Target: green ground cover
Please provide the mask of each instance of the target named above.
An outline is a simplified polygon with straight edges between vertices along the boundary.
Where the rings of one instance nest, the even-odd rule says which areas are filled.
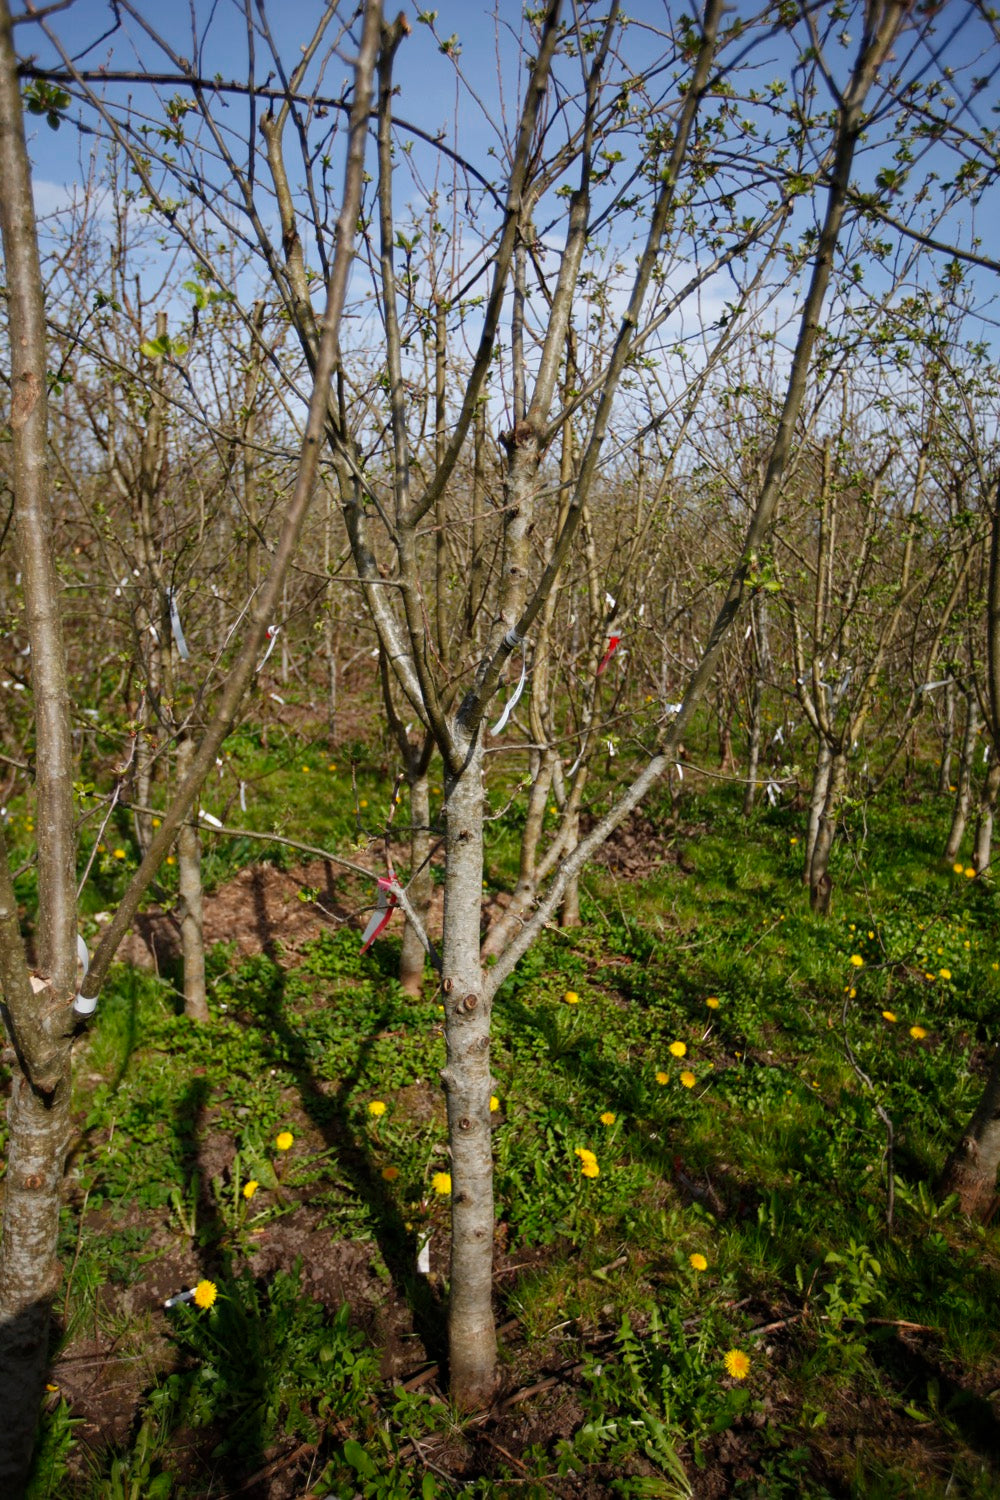
[[[495,1010],[497,1287],[505,1389],[493,1414],[462,1421],[441,1394],[449,1180],[444,1111],[436,1076],[444,1060],[439,998],[408,999],[393,980],[398,936],[361,955],[355,929],[333,928],[293,952],[212,954],[210,1029],[186,1021],[169,980],[120,968],[78,1058],[79,1097],[50,1396],[33,1484],[33,1496],[414,1495],[995,1495],[1000,1461],[997,1230],[968,1223],[933,1195],[933,1181],[978,1097],[998,1003],[1000,950],[993,885],[940,864],[947,809],[930,796],[851,810],[837,855],[835,916],[812,917],[800,880],[801,813],[788,806],[741,817],[735,792],[709,787],[648,811],[652,840],[645,878],[624,882],[598,867],[584,882],[580,929],[548,932],[504,987]],[[325,809],[324,843],[357,841],[357,801],[389,798],[384,776],[300,769],[277,787],[278,805],[308,784],[286,823],[300,829]],[[502,820],[492,825],[488,887],[510,886],[513,840]],[[162,1306],[168,1292],[202,1283],[204,1305]],[[88,1357],[104,1384],[83,1387],[78,1370]],[[347,809],[331,833],[330,805]]]

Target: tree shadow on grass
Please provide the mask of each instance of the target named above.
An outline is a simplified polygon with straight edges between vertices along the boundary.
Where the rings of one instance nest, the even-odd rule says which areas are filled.
[[[353,1064],[331,1090],[315,1073],[309,1044],[287,1011],[285,970],[273,959],[272,982],[266,989],[262,984],[239,999],[244,1016],[269,1043],[267,1062],[293,1076],[307,1118],[334,1153],[339,1174],[370,1213],[375,1240],[395,1288],[411,1310],[415,1330],[429,1358],[443,1367],[446,1356],[445,1315],[441,1298],[426,1277],[415,1272],[417,1241],[389,1190],[366,1137],[359,1133],[351,1116],[350,1101],[354,1089],[365,1076],[376,1038],[394,1018],[394,1004],[388,1000],[374,1011],[368,1031],[359,1039]]]

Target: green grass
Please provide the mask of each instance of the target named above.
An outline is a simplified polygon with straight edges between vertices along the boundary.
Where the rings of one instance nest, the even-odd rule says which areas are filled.
[[[977,1098],[1000,990],[994,890],[941,867],[946,810],[933,802],[851,809],[834,865],[837,899],[831,920],[813,917],[799,877],[800,820],[789,809],[760,809],[745,823],[732,794],[716,790],[687,799],[681,813],[684,868],[669,861],[640,883],[585,877],[580,930],[547,932],[501,991],[495,1010],[495,1146],[503,1368],[510,1388],[531,1386],[556,1369],[573,1417],[562,1422],[542,1392],[523,1405],[544,1435],[518,1443],[513,1418],[491,1447],[426,1388],[407,1391],[380,1376],[383,1307],[403,1310],[431,1358],[439,1353],[443,1280],[414,1274],[418,1245],[447,1243],[447,1200],[433,1190],[448,1153],[438,1074],[445,1058],[438,998],[407,999],[393,980],[398,937],[361,956],[356,932],[323,936],[294,959],[212,957],[208,1030],[186,1021],[168,984],[121,969],[103,998],[79,1068],[78,1131],[72,1160],[65,1340],[111,1324],[127,1342],[129,1297],[164,1257],[184,1255],[220,1288],[216,1307],[152,1314],[165,1354],[137,1399],[130,1443],[82,1457],[69,1409],[56,1393],[45,1421],[33,1495],[223,1494],[280,1454],[308,1448],[309,1492],[318,1495],[574,1494],[697,1495],[705,1474],[735,1496],[992,1494],[997,1486],[998,1236],[935,1202],[930,1185]],[[295,1265],[254,1276],[254,1248],[307,1210],[315,1230],[361,1254],[379,1294],[351,1308],[318,1301]],[[501,820],[491,835],[491,882],[510,883],[516,839]],[[338,768],[338,798],[322,838],[355,838],[347,781]],[[293,826],[305,826],[321,807],[299,769]],[[887,1135],[877,1105],[892,1119],[895,1223],[887,1226]],[[101,1238],[76,1231],[83,1205],[112,1217]],[[728,1350],[748,1356],[745,1382],[725,1373]],[[600,1174],[583,1176],[578,1150],[593,1152]]]

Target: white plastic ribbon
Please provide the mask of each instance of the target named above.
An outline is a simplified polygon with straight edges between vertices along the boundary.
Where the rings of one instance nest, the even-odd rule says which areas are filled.
[[[174,590],[168,588],[167,595],[170,617],[171,629],[178,653],[182,660],[188,660],[190,653],[183,633]]]
[[[426,1275],[430,1274],[430,1244],[432,1236],[429,1232],[420,1242],[418,1248],[416,1267],[418,1273]]]
[[[280,631],[280,626],[269,625],[266,632],[267,647],[263,656],[257,665],[255,672],[259,673],[267,661],[273,650],[276,639]]]
[[[92,1015],[96,1009],[98,996],[84,997],[81,992],[83,983],[89,970],[90,958],[88,948],[82,936],[77,934],[77,955],[83,969],[80,986],[74,1001],[73,1010],[77,1016],[84,1017]]]
[[[241,809],[244,813],[247,811],[246,800],[246,786],[245,782],[241,780],[239,784],[239,800]]]
[[[526,657],[522,652],[521,674],[517,685],[511,697],[508,701],[499,719],[489,732],[495,736],[502,732],[506,726],[523,692],[526,681]]]
[[[917,693],[925,693],[930,692],[942,686],[946,686],[950,679],[943,679],[931,682],[920,685],[917,689]]]
[[[771,806],[776,805],[780,791],[780,785],[771,777],[766,784],[766,793]]]
[[[215,828],[220,829],[225,825],[215,816],[203,810],[199,810],[199,818],[201,822]]]
[[[782,744],[784,738],[782,726],[779,725],[772,737],[771,744]]]

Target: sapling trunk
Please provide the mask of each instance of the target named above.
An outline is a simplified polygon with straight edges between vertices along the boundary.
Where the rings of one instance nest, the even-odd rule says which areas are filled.
[[[832,755],[825,799],[819,821],[810,869],[810,901],[812,909],[820,915],[829,915],[832,892],[832,884],[828,867],[841,803],[847,779],[847,758],[844,750],[838,750]]]
[[[197,802],[192,817],[183,823],[178,833],[177,846],[183,974],[184,1014],[194,1020],[207,1023],[209,1017],[206,993],[203,900],[200,835],[197,823]],[[176,756],[177,784],[183,783],[189,772],[195,746],[192,738],[185,731],[179,739]]]
[[[961,1211],[973,1217],[987,1218],[995,1205],[997,1186],[997,1173],[1000,1166],[1000,1047],[995,1052],[989,1076],[980,1102],[962,1139],[949,1156],[938,1183],[938,1197],[943,1198],[953,1193],[957,1194]]]
[[[941,796],[948,795],[951,779],[951,763],[953,754],[955,723],[955,700],[956,692],[954,679],[950,677],[945,685],[944,704],[944,723],[942,731],[941,752],[938,781],[938,791]]]
[[[813,859],[816,847],[822,815],[826,801],[832,762],[832,752],[827,740],[820,738],[814,771],[809,803],[804,866],[802,876],[802,884],[810,884]]]
[[[944,854],[945,861],[950,864],[957,859],[964,835],[971,803],[971,785],[972,765],[978,729],[978,710],[974,696],[970,693],[966,697],[966,715],[951,826]]]
[[[984,871],[991,863],[992,834],[994,825],[998,793],[1000,793],[1000,760],[994,757],[982,786],[978,808],[973,864],[977,871]]]
[[[450,1387],[454,1401],[468,1411],[490,1401],[496,1381],[496,1340],[492,1301],[494,1220],[490,1112],[490,1002],[484,995],[480,951],[483,851],[482,747],[479,738],[463,745],[459,727],[455,743],[464,754],[460,772],[446,775],[446,860],[443,977],[447,1062],[442,1077],[446,1092],[451,1158],[452,1196],[451,1294],[448,1312]]]

